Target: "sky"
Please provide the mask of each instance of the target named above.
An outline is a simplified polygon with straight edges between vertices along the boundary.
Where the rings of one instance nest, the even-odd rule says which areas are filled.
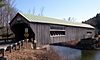
[[[95,16],[96,16],[97,13],[100,13],[100,0],[15,0],[15,6],[19,11],[20,12],[27,13],[31,13],[32,15],[33,11],[35,11],[34,15],[39,15],[43,9],[42,15],[43,13],[43,17],[44,16],[60,19],[64,19],[68,20],[69,16],[70,17],[76,22],[86,21],[87,20]]]

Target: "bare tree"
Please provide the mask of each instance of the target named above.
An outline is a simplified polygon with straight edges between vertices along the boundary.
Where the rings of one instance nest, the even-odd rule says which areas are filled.
[[[40,10],[40,14],[39,12],[38,16],[43,16],[44,8],[43,6]]]
[[[62,19],[66,21],[66,18],[64,18]]]
[[[14,0],[3,0],[3,3],[6,4],[6,5],[1,8],[0,9],[1,16],[0,14],[1,18],[0,22],[2,24],[0,26],[4,27],[3,28],[1,31],[2,33],[0,35],[4,36],[8,38],[11,34],[7,32],[10,32],[9,23],[12,18],[13,18],[17,11],[15,8],[14,4]]]
[[[33,15],[35,15],[35,6],[33,9]]]
[[[41,9],[41,14],[39,15],[43,16],[44,8],[43,6]]]
[[[68,20],[70,22],[74,22],[75,20],[75,18],[73,17],[69,17]]]

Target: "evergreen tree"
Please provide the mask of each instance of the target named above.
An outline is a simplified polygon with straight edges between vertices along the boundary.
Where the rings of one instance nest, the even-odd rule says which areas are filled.
[[[4,6],[5,4],[4,5],[3,0],[0,0],[0,7]]]

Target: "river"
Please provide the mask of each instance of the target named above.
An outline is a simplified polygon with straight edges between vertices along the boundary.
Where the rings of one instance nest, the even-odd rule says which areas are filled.
[[[100,51],[98,50],[80,50],[67,47],[55,46],[49,46],[52,48],[58,53],[61,58],[64,58],[61,60],[100,60]]]

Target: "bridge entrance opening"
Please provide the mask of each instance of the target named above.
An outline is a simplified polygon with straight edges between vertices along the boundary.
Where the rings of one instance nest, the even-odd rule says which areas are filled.
[[[29,35],[27,38],[27,39],[31,40],[31,39],[35,40],[35,35],[31,28],[28,24],[24,23],[19,23],[12,26],[12,31],[14,32],[16,41],[24,40],[26,38],[24,34],[25,34],[25,30],[27,27],[28,30],[27,31]]]

